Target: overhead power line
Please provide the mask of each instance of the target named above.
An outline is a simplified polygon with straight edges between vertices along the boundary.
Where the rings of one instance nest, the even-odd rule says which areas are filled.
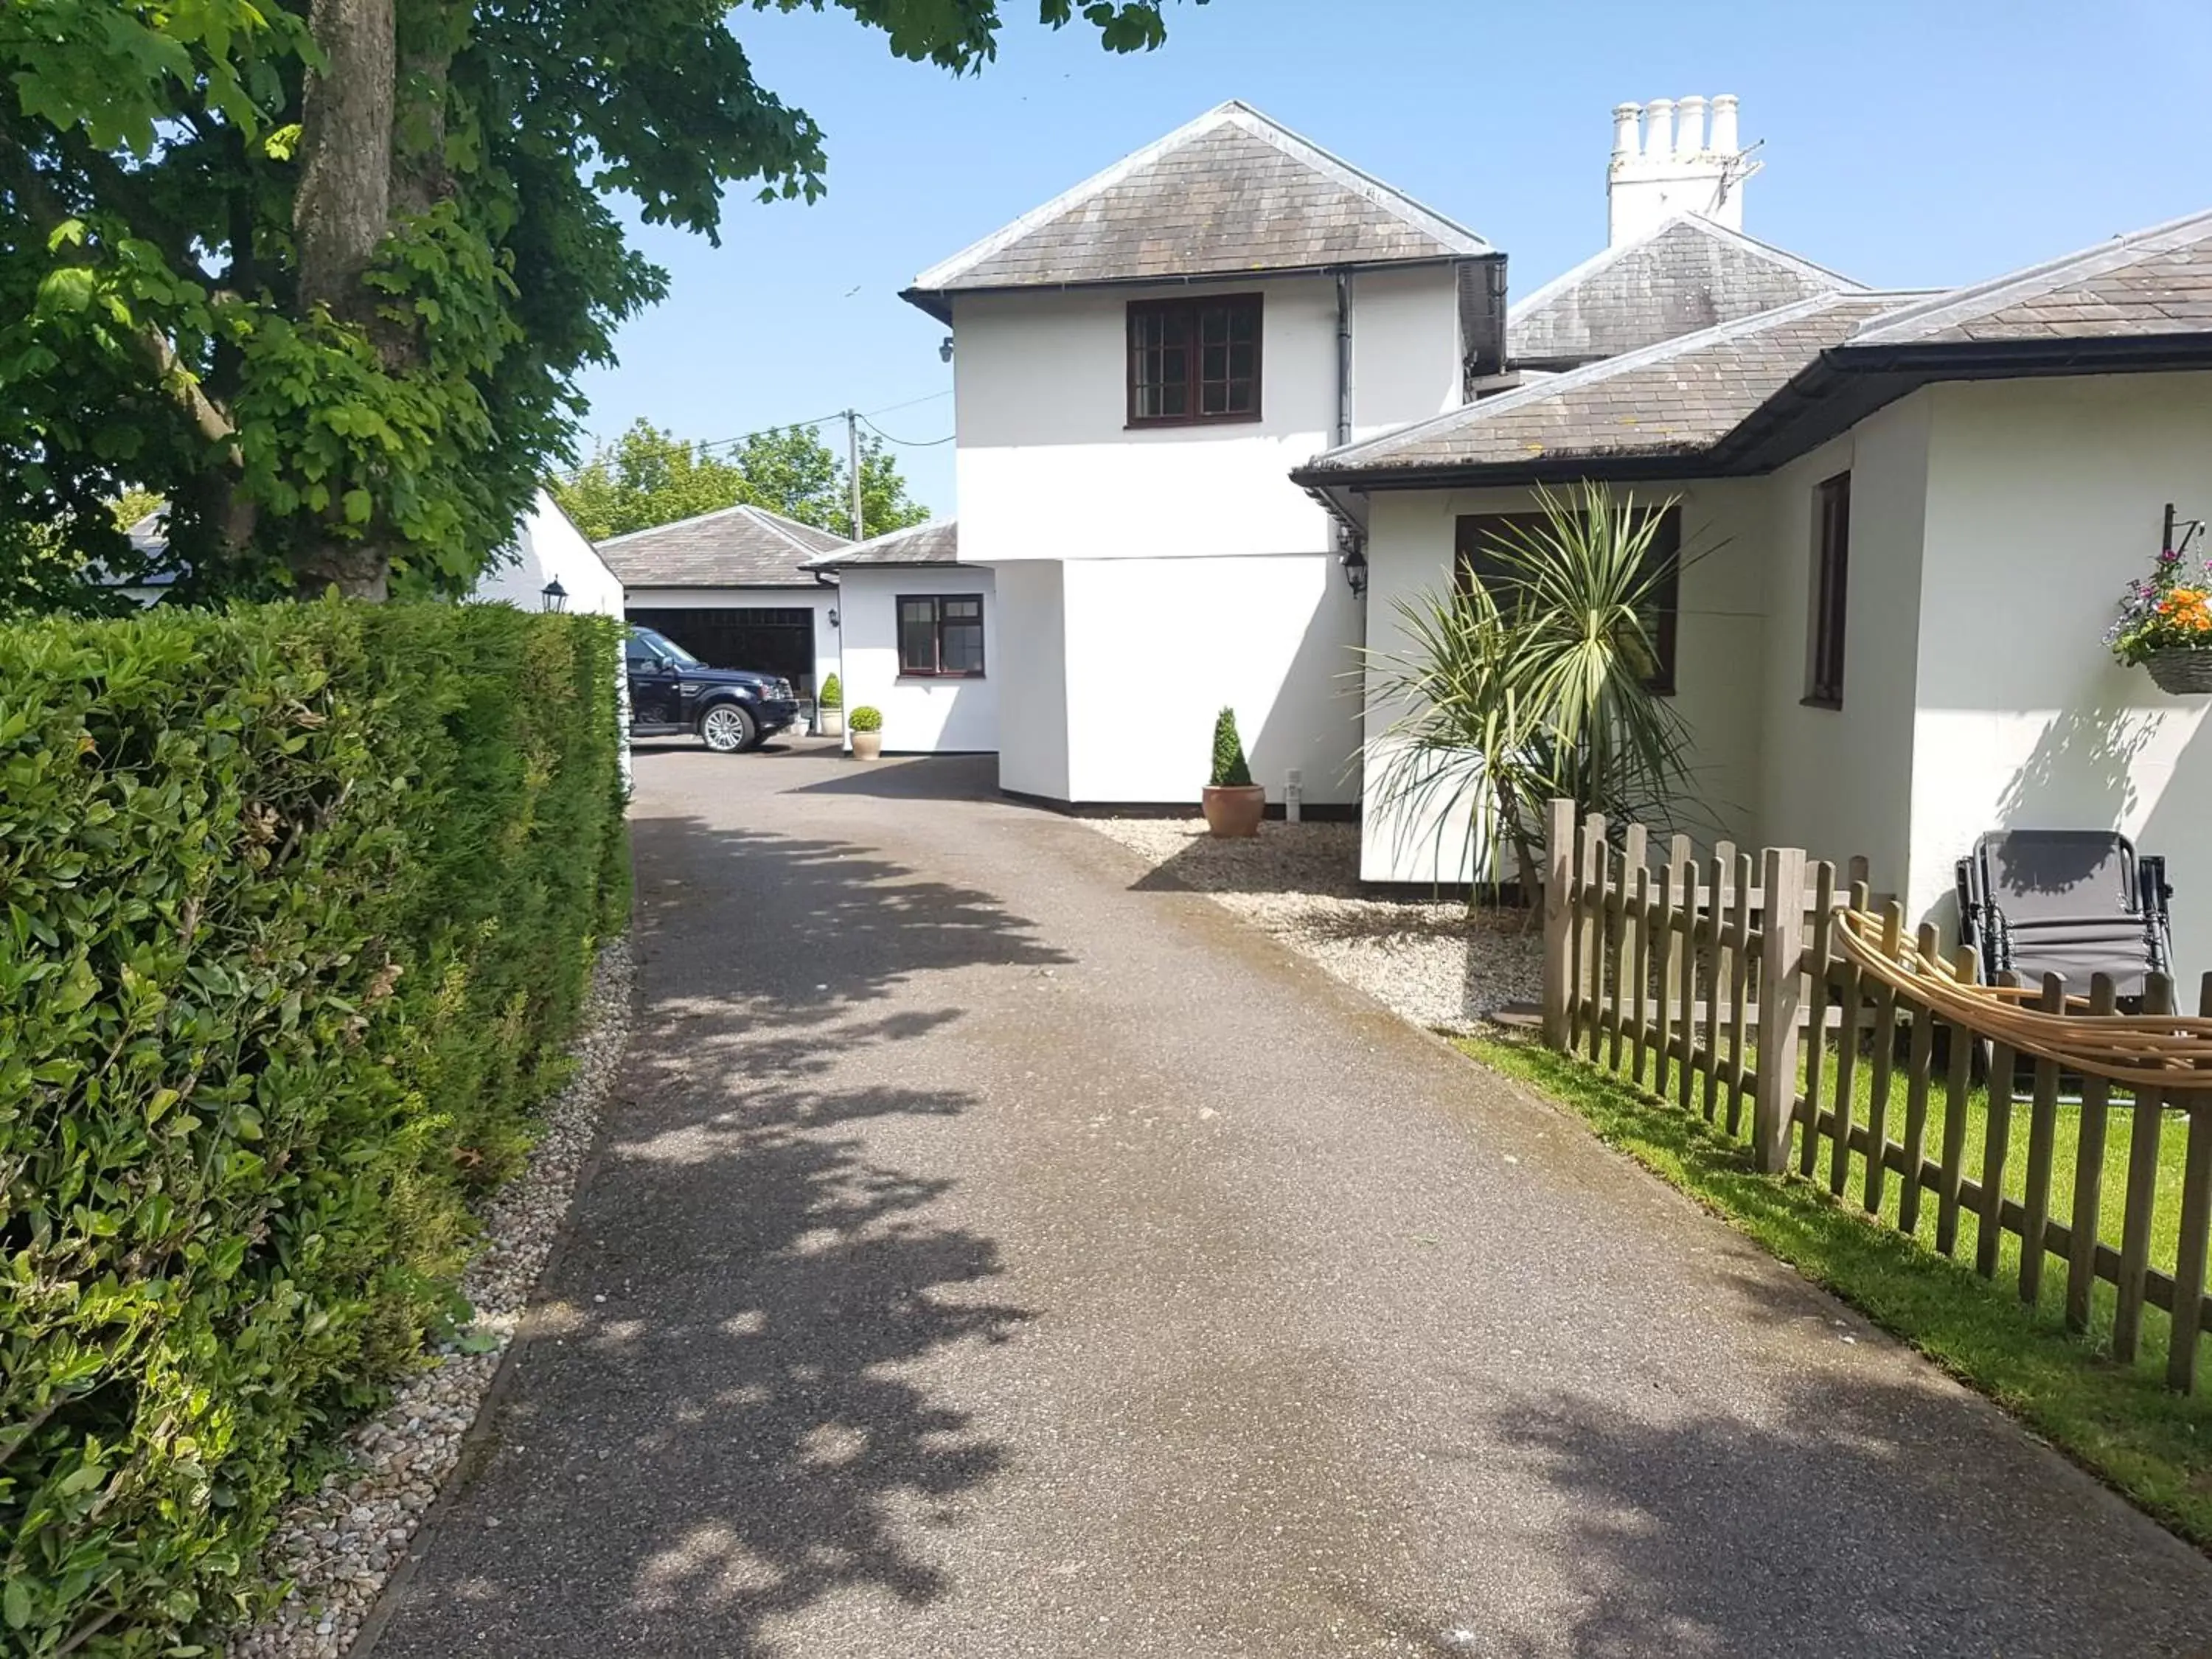
[[[957,434],[951,434],[935,440],[920,441],[903,439],[888,433],[865,416],[860,416],[860,421],[879,437],[892,444],[908,447],[936,447],[952,441]]]

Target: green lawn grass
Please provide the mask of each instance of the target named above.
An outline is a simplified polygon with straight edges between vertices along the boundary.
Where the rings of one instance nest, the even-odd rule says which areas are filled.
[[[1899,1181],[1892,1172],[1879,1224],[1863,1209],[1864,1159],[1855,1156],[1843,1200],[1830,1195],[1826,1144],[1814,1180],[1759,1175],[1742,1145],[1718,1127],[1622,1079],[1529,1043],[1475,1037],[1458,1044],[1478,1060],[1531,1085],[1583,1116],[1599,1134],[2007,1408],[2184,1536],[2212,1549],[2212,1385],[2189,1397],[2173,1394],[2162,1382],[2169,1320],[2154,1308],[2145,1314],[2142,1353],[2131,1367],[2108,1358],[2111,1288],[2100,1285],[2095,1328],[2084,1337],[2067,1333],[2062,1322],[2065,1263],[2048,1258],[2040,1301],[2032,1308],[2018,1299],[2018,1242],[2008,1236],[1995,1281],[1974,1273],[1974,1218],[1962,1215],[1955,1260],[1934,1251],[1935,1197],[1924,1194],[1917,1237],[1895,1228]],[[2172,1267],[2182,1129],[2170,1119],[2162,1144],[2160,1224],[2154,1261]],[[2054,1155],[2053,1214],[2069,1216],[2078,1110],[2063,1106]],[[2106,1239],[2117,1241],[2129,1113],[2114,1109],[2109,1133]],[[2007,1190],[2016,1194],[2027,1158],[2027,1111],[2019,1107],[2007,1165]],[[1979,1176],[1986,1097],[1968,1102],[1966,1172]],[[1941,1148],[1942,1091],[1931,1090],[1929,1147]],[[1900,1139],[1904,1091],[1900,1079],[1890,1105],[1889,1134]],[[1856,1085],[1863,1115],[1872,1082],[1863,1063]]]

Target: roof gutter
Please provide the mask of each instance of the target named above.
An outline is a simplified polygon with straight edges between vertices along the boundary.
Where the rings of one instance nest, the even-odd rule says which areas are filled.
[[[951,324],[953,296],[984,294],[1053,294],[1136,288],[1184,288],[1249,284],[1253,282],[1337,275],[1364,270],[1407,270],[1457,264],[1468,255],[1444,254],[1431,257],[1346,262],[1282,267],[1255,267],[1233,270],[1097,278],[1051,283],[1024,283],[933,289],[908,287],[898,296],[941,322]]]
[[[1507,461],[1418,464],[1359,469],[1303,467],[1291,472],[1291,481],[1311,492],[1356,492],[1597,481],[1676,480],[1754,475],[1772,470],[1919,387],[1936,382],[2212,368],[2212,331],[2192,334],[2115,337],[2091,339],[1845,344],[1827,348],[1718,441],[1692,449],[1592,456],[1538,456]]]

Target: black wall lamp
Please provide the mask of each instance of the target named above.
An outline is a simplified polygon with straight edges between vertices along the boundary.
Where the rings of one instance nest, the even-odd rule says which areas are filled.
[[[568,594],[556,576],[541,589],[542,610],[551,614],[564,611]]]
[[[1355,543],[1340,554],[1340,562],[1348,585],[1355,596],[1364,597],[1367,592],[1369,580],[1368,562],[1363,548]]]

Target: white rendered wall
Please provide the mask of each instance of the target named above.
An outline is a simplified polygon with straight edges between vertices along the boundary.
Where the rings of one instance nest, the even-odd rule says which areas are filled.
[[[1068,800],[1068,684],[1066,667],[1063,566],[1054,561],[1026,561],[1002,565],[994,573],[999,644],[997,674],[1000,684],[1016,688],[1000,709],[1000,783],[1001,789],[1054,800]]]
[[[512,559],[497,565],[480,580],[474,596],[480,600],[508,604],[529,611],[543,607],[542,588],[556,577],[568,594],[565,608],[572,613],[620,616],[624,604],[623,587],[584,536],[544,489],[538,491],[532,509],[518,526]]]
[[[988,565],[1020,558],[1147,558],[1330,550],[1334,541],[1326,514],[1288,478],[1290,471],[1334,443],[1336,413],[1336,298],[1332,278],[1310,277],[1222,284],[1208,290],[1264,295],[1260,421],[1134,429],[1127,425],[1127,307],[1132,301],[1191,293],[1182,287],[962,296],[956,307],[957,469],[963,558]],[[1356,277],[1354,315],[1355,430],[1362,434],[1436,414],[1455,403],[1459,374],[1455,291],[1449,267]]]
[[[1767,507],[1763,480],[1707,481],[1623,489],[1638,501],[1680,501],[1683,529],[1674,708],[1689,726],[1692,791],[1680,805],[1680,824],[1704,846],[1722,836],[1748,843],[1755,821],[1760,761]],[[1378,656],[1406,656],[1412,648],[1399,606],[1446,590],[1454,579],[1456,520],[1462,514],[1529,512],[1537,508],[1534,491],[1518,489],[1376,493],[1371,504],[1368,638]],[[1365,714],[1369,794],[1363,813],[1362,876],[1368,880],[1419,883],[1468,881],[1482,861],[1470,838],[1472,801],[1434,793],[1418,803],[1388,784],[1394,753],[1389,729],[1404,710],[1375,704]]]
[[[1764,842],[1805,847],[1814,859],[1843,862],[1865,854],[1877,889],[1902,891],[1909,873],[1920,582],[1932,393],[1923,391],[1875,413],[1847,434],[1778,471],[1765,484],[1771,503],[1767,535],[1769,580],[1764,759],[1756,830]],[[1851,481],[1843,707],[1832,709],[1805,706],[1819,483],[1848,469]]]
[[[1279,803],[1289,769],[1302,771],[1304,799],[1316,805],[1358,800],[1358,701],[1354,673],[1360,621],[1358,606],[1331,554],[1243,558],[1083,561],[1064,564],[1069,799],[1082,803],[1195,804],[1208,780],[1213,724],[1221,706],[1234,707],[1255,781]]]
[[[2169,500],[2185,518],[2212,517],[2212,374],[2174,374],[1959,384],[1936,387],[1923,598],[1917,638],[1918,710],[1913,764],[1910,913],[1948,918],[1953,864],[1984,830],[2013,826],[2117,830],[2171,860],[2177,964],[2192,1007],[2197,976],[2212,968],[2212,741],[2204,726],[2208,699],[2166,696],[2142,672],[2113,663],[2100,639],[2124,583],[2148,572]]]
[[[889,753],[988,752],[999,747],[1000,638],[992,571],[965,567],[854,568],[841,572],[845,665],[842,680],[846,714],[866,705],[881,710],[884,749]],[[979,594],[984,596],[985,675],[975,678],[907,678],[898,672],[896,601],[901,595]]]

